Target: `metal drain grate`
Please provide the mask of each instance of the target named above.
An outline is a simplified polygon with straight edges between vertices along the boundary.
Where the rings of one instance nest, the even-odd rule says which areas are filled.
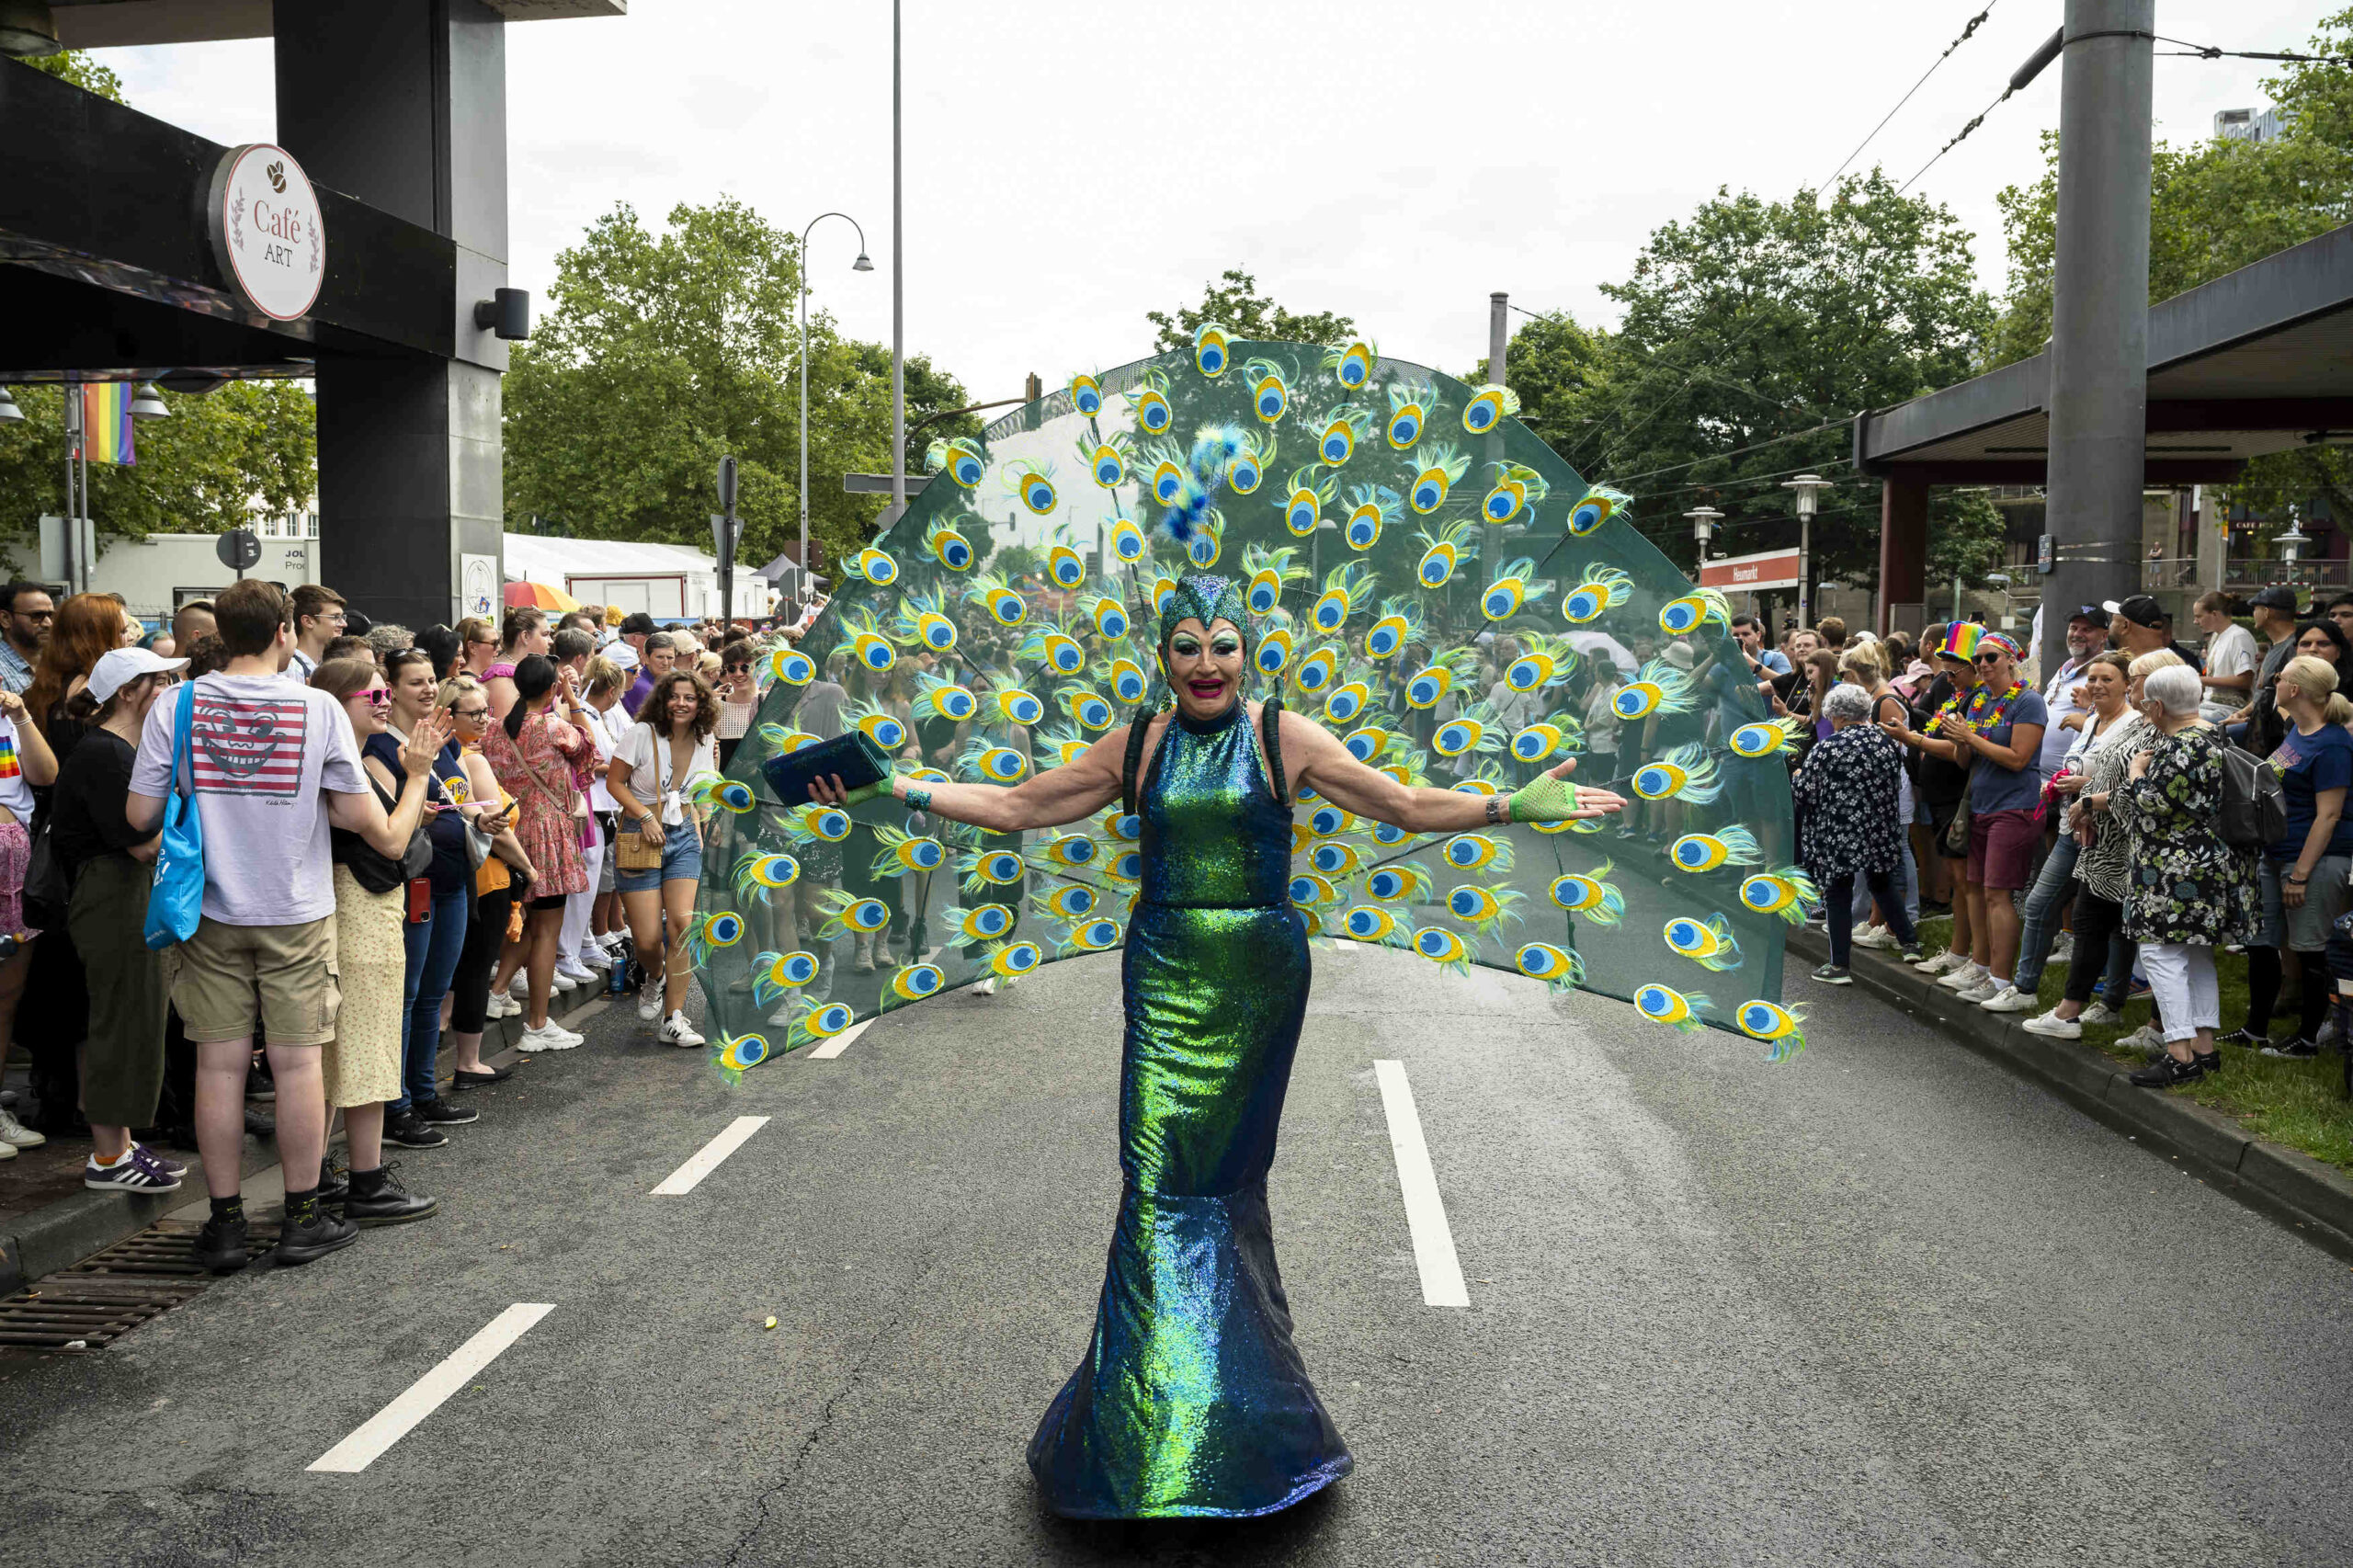
[[[31,1349],[99,1348],[146,1321],[200,1294],[217,1277],[199,1269],[188,1253],[198,1226],[187,1222],[162,1221],[77,1264],[49,1276],[0,1301],[0,1346]],[[249,1228],[249,1248],[256,1258],[276,1244],[278,1225],[255,1221]]]

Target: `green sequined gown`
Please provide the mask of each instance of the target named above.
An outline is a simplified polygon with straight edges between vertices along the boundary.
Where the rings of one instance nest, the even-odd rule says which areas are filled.
[[[1143,887],[1126,936],[1120,1140],[1125,1185],[1089,1352],[1050,1406],[1029,1448],[1029,1463],[1055,1513],[1083,1518],[1256,1516],[1286,1507],[1348,1472],[1353,1460],[1304,1372],[1274,1256],[1265,1187],[1306,1003],[1310,974],[1305,936],[1289,900],[1290,812],[1275,800],[1240,701],[1222,719],[1197,723],[1175,715],[1140,791]]]

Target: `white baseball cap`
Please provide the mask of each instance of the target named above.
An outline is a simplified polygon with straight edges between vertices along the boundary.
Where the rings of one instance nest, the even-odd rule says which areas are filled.
[[[187,658],[165,659],[146,648],[131,648],[108,651],[96,663],[85,687],[93,700],[103,703],[133,680],[151,674],[178,672],[191,662]]]

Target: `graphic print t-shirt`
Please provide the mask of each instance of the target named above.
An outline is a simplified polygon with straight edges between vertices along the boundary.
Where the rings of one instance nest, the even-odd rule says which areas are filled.
[[[335,912],[326,792],[369,794],[355,735],[341,705],[326,692],[295,686],[283,676],[234,676],[214,674],[195,682],[193,756],[194,790],[203,835],[206,885],[201,913],[215,921],[238,926],[276,926],[313,922]],[[157,799],[170,794],[177,749],[178,690],[159,697],[145,722],[131,790]]]

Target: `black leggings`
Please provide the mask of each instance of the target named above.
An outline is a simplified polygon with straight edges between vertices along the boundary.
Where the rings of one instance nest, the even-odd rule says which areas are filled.
[[[2284,982],[2280,949],[2250,945],[2246,950],[2250,1009],[2244,1028],[2251,1034],[2267,1036]],[[2332,963],[2320,952],[2302,952],[2302,989],[2300,1004],[2299,1036],[2308,1040],[2315,1035],[2329,1008],[2335,994],[2335,978],[2329,971]],[[2345,939],[2332,931],[2329,940],[2331,949]]]
[[[480,895],[451,985],[452,1006],[451,1031],[479,1036],[486,1027],[489,989],[506,938],[513,896],[512,887]]]
[[[2111,968],[2111,945],[2123,922],[2121,905],[2100,897],[2080,883],[2075,888],[2072,919],[2074,944],[2063,995],[2080,1006],[2090,1002],[2095,985]],[[2106,1002],[2112,1010],[2121,1014],[2130,983],[2130,960],[2122,968],[2123,985],[2111,987]]]

